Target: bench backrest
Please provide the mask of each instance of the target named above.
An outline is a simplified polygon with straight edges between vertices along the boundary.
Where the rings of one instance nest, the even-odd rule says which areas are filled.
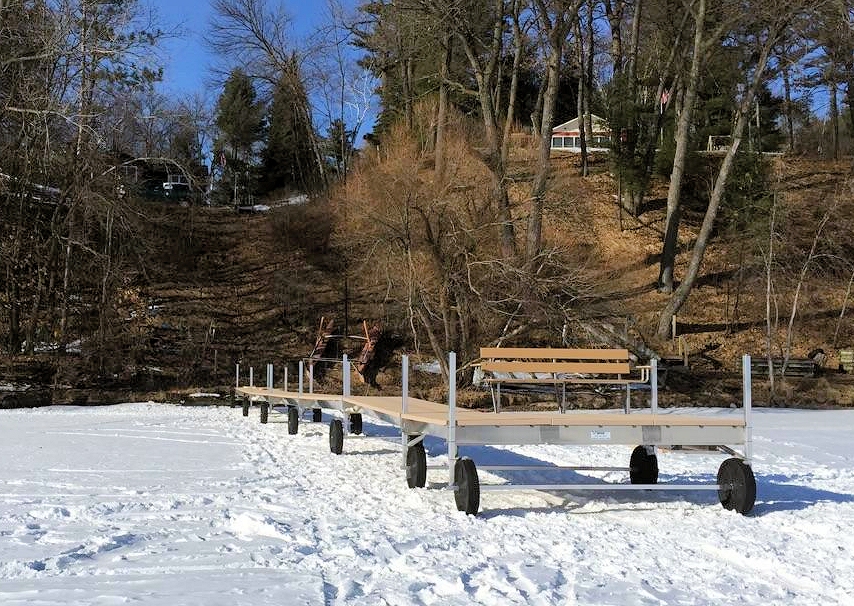
[[[507,348],[485,347],[480,349],[481,367],[484,371],[497,372],[527,372],[627,375],[631,372],[629,353],[627,349],[575,349],[553,348]]]

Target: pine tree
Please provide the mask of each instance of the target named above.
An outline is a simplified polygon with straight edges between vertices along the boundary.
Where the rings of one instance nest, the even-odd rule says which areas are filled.
[[[250,78],[240,69],[236,68],[231,73],[217,102],[215,123],[219,134],[214,144],[215,158],[222,170],[216,192],[219,203],[229,202],[236,204],[253,191],[252,186],[257,144],[261,141],[264,129],[263,106],[258,100],[254,86]]]
[[[269,115],[269,131],[266,146],[262,154],[262,166],[263,178],[261,184],[261,192],[268,192],[281,188],[288,188],[304,192],[314,191],[321,185],[322,179],[313,141],[315,136],[311,123],[307,96],[294,64],[291,70],[281,76],[274,92],[273,101]]]

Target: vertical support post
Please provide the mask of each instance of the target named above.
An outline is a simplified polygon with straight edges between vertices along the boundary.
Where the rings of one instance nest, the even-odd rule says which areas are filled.
[[[650,374],[651,396],[651,412],[656,415],[658,406],[658,383],[657,358],[652,358],[650,361]]]
[[[448,377],[448,426],[447,435],[449,478],[449,486],[454,486],[454,474],[456,461],[458,454],[456,440],[456,356],[455,352],[449,352]]]
[[[743,382],[743,410],[745,425],[745,463],[751,466],[752,458],[753,445],[752,428],[752,407],[751,358],[749,354],[745,354],[742,360]]]
[[[287,393],[288,387],[288,367],[287,363],[285,363],[284,372],[284,382],[283,388]]]
[[[254,387],[254,367],[250,367],[249,380],[249,387]]]
[[[240,383],[240,364],[236,362],[235,379],[235,387],[239,389]]]
[[[313,392],[314,368],[314,364],[310,362],[309,367],[309,393],[312,394]]]
[[[496,391],[495,389],[496,398],[494,402],[494,410],[496,413],[500,412],[501,398],[501,384],[499,381],[496,385]]]
[[[401,410],[401,431],[402,453],[402,466],[405,470],[408,451],[408,435],[404,430],[404,426],[405,422],[403,418],[407,411],[408,403],[409,373],[409,356],[404,354],[401,359],[402,381]]]
[[[343,396],[348,398],[351,394],[350,389],[351,389],[350,380],[351,376],[350,367],[350,363],[347,354],[343,354],[342,359],[343,368],[342,372],[343,386]]]
[[[269,363],[267,365],[267,389],[272,390],[273,388],[273,364]]]
[[[631,384],[626,383],[626,396],[625,400],[624,409],[625,414],[629,414],[631,406]]]
[[[301,396],[303,394],[304,372],[304,361],[300,359],[299,363],[299,367],[298,392]]]

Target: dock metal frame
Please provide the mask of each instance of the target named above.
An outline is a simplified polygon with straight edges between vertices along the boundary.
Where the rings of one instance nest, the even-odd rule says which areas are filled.
[[[361,433],[361,415],[372,417],[400,428],[403,462],[410,487],[424,487],[427,465],[423,445],[424,436],[434,436],[447,441],[447,461],[430,465],[428,469],[443,469],[448,474],[446,488],[454,491],[458,509],[474,515],[480,508],[480,492],[515,490],[706,490],[716,491],[723,506],[747,514],[753,507],[756,489],[752,468],[752,440],[750,355],[742,358],[743,388],[742,414],[724,418],[668,414],[661,414],[658,408],[656,359],[650,363],[651,401],[649,412],[636,409],[626,412],[575,411],[566,413],[532,412],[486,412],[458,408],[456,389],[456,354],[451,352],[448,359],[449,377],[447,405],[410,398],[408,355],[402,358],[402,393],[392,397],[365,397],[351,395],[350,362],[346,354],[341,360],[343,375],[341,394],[315,393],[311,373],[307,392],[303,383],[303,362],[296,392],[281,390],[273,389],[272,365],[267,366],[267,388],[252,387],[253,372],[250,368],[250,386],[240,387],[238,369],[235,393],[243,397],[245,415],[248,401],[262,402],[262,423],[267,421],[263,406],[288,405],[289,433],[295,433],[292,410],[327,409],[341,412],[352,433]],[[628,467],[615,467],[530,465],[479,465],[480,470],[524,470],[629,471],[631,484],[480,484],[476,464],[472,459],[460,456],[460,447],[527,444],[580,445],[636,445]],[[730,456],[719,469],[716,482],[708,484],[658,484],[657,454],[661,449],[697,453],[722,453]],[[340,455],[342,422],[335,417],[330,424],[330,445],[332,452]]]

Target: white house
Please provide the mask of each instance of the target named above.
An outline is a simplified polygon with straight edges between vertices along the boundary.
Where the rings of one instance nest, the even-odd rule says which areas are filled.
[[[555,151],[563,151],[580,153],[581,149],[579,123],[579,118],[577,117],[553,128],[551,142],[551,149]],[[592,114],[592,141],[588,136],[586,143],[588,151],[597,152],[608,151],[611,141],[611,132],[606,121],[602,118]]]

